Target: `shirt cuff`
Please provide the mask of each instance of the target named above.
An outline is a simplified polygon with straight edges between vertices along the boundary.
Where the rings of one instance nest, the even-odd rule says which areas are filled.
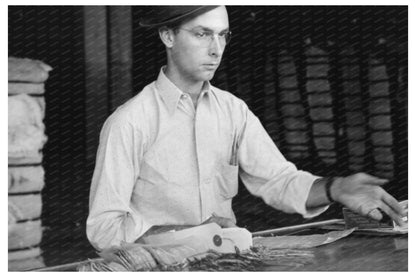
[[[329,208],[330,204],[327,205],[314,208],[306,208],[306,203],[311,189],[314,183],[317,179],[321,178],[323,177],[313,175],[307,172],[305,172],[301,171],[301,177],[299,177],[303,180],[299,182],[305,184],[307,184],[302,186],[301,190],[304,192],[300,194],[303,200],[298,203],[301,203],[301,206],[298,206],[298,213],[302,215],[305,218],[310,218],[315,217],[321,214],[327,210]]]

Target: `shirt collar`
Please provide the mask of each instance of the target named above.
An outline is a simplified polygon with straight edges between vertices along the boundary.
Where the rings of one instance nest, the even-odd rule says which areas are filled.
[[[184,92],[179,89],[176,85],[171,82],[164,72],[165,66],[161,68],[161,69],[158,77],[156,81],[156,87],[166,106],[170,114],[173,114],[177,107],[179,101]],[[201,96],[205,93],[209,94],[211,91],[211,85],[207,80],[203,85],[201,92]]]

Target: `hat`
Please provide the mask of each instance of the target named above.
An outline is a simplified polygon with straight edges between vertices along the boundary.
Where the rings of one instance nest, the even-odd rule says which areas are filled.
[[[219,6],[147,6],[145,15],[139,22],[140,26],[145,27],[160,27],[165,25],[169,25],[194,18],[211,10]]]

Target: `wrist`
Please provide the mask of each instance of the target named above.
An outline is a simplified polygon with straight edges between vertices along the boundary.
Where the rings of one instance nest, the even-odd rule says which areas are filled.
[[[334,177],[332,181],[332,185],[329,188],[329,192],[334,202],[340,202],[341,189],[343,177]]]
[[[328,177],[327,179],[326,177],[325,187],[325,191],[326,197],[329,203],[331,203],[335,202],[335,201],[332,196],[331,188],[332,188],[335,177]]]

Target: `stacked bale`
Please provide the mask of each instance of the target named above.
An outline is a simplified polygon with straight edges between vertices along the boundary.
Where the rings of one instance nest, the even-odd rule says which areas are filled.
[[[383,60],[375,57],[370,59],[369,78],[370,83],[369,88],[370,101],[369,104],[369,127],[372,132],[371,137],[371,141],[373,146],[374,166],[375,174],[378,176],[389,179],[394,177],[393,137],[392,128],[392,114],[391,109],[389,77],[387,73],[387,67]]]
[[[306,93],[307,93],[310,116],[312,120],[312,133],[318,156],[327,164],[334,164],[337,162],[335,144],[336,144],[334,124],[335,119],[333,109],[333,98],[334,90],[330,87],[329,76],[329,57],[327,52],[317,47],[312,46],[307,48],[306,53]]]
[[[384,60],[371,55],[364,61],[360,60],[361,56],[352,48],[343,49],[337,58],[339,88],[332,87],[330,72],[331,68],[330,55],[327,51],[314,46],[310,46],[305,49],[304,71],[295,64],[293,56],[286,51],[280,51],[278,61],[278,75],[280,106],[284,127],[286,147],[286,157],[290,160],[298,160],[310,158],[312,144],[320,159],[327,165],[332,165],[343,162],[351,172],[367,171],[379,177],[390,179],[394,177],[394,166],[391,99],[387,67]],[[345,138],[345,155],[342,149],[337,149],[337,138]],[[338,95],[342,110],[335,114],[336,99]],[[347,157],[347,161],[339,160],[338,153],[342,153]],[[299,76],[302,77],[303,84],[299,83]],[[335,126],[337,119],[342,125]],[[304,96],[301,91],[302,85],[304,90]],[[308,128],[313,128],[309,134]],[[336,118],[337,114],[343,118]]]
[[[304,53],[306,58],[305,63],[306,71],[303,77],[305,93],[303,101],[301,89],[302,84],[299,84],[298,78],[302,73],[296,66],[294,59],[287,51],[281,51],[279,55],[278,66],[281,111],[285,130],[285,136],[287,152],[287,158],[290,160],[300,160],[310,158],[310,154],[312,143],[316,148],[316,153],[325,163],[330,164],[336,163],[335,139],[334,119],[332,98],[330,84],[328,80],[329,63],[328,53],[316,47],[308,47]],[[309,128],[308,124],[312,124],[312,133],[309,133]]]
[[[389,82],[389,77],[387,73],[387,68],[384,61],[370,55],[368,62],[368,76],[364,76],[367,80],[362,81],[363,74],[360,70],[359,55],[351,49],[346,49],[341,53],[342,57],[341,61],[343,78],[343,88],[345,96],[346,109],[347,133],[349,144],[349,166],[352,171],[360,171],[365,170],[366,161],[365,160],[366,155],[372,155],[370,167],[375,169],[373,174],[380,177],[390,179],[394,177],[394,167],[393,142],[390,93]],[[362,91],[363,85],[359,82],[365,82],[368,87],[368,91]],[[366,143],[371,146],[369,151]],[[367,132],[371,136],[366,136]]]
[[[44,170],[42,166],[42,149],[46,141],[45,130],[43,119],[45,114],[44,83],[48,77],[51,67],[39,61],[11,57],[8,61],[8,160],[9,167],[8,174],[8,248],[9,270],[22,270],[44,266],[39,245],[42,237],[42,230],[40,217],[42,209],[41,191],[44,185]]]
[[[288,51],[280,51],[278,61],[279,87],[280,91],[279,98],[279,102],[281,109],[281,114],[283,118],[283,123],[285,131],[285,138],[287,153],[287,158],[290,160],[299,160],[309,158],[310,155],[308,146],[311,138],[308,135],[308,128],[306,118],[307,112],[303,106],[297,76],[297,70],[294,59]]]

